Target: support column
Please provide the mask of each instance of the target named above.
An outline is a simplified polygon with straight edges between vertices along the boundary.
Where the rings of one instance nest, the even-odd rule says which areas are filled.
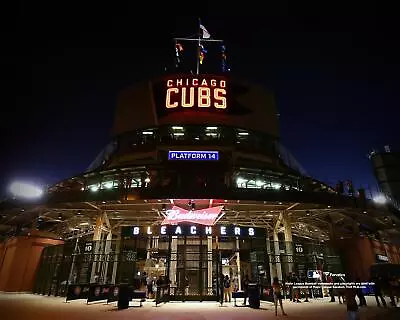
[[[239,251],[240,247],[239,240],[240,239],[236,238],[236,260],[237,264],[238,284],[238,290],[241,290],[241,275],[240,258],[240,253]]]
[[[171,243],[170,271],[169,272],[170,276],[171,286],[176,286],[177,284],[176,274],[177,264],[177,252],[178,240],[177,236],[172,236]]]
[[[115,252],[114,259],[112,275],[111,283],[114,284],[116,284],[116,277],[119,260],[120,249],[121,241],[121,227],[118,233],[118,237],[117,239]]]
[[[335,241],[337,237],[336,238],[336,233],[334,223],[330,223],[328,224],[329,230],[329,239],[332,244],[336,242]]]
[[[74,272],[73,272],[75,267],[77,252],[78,252],[79,238],[78,236],[76,239],[75,247],[74,248],[73,257],[72,261],[69,275],[68,280],[68,284],[75,284],[76,280],[74,276]]]
[[[294,268],[293,255],[293,242],[291,228],[291,223],[288,217],[284,215],[283,220],[284,232],[284,236],[286,251],[288,267],[288,272],[292,272]]]
[[[109,282],[107,278],[109,262],[109,257],[108,257],[111,251],[112,238],[112,234],[111,230],[110,230],[107,235],[105,247],[104,252],[106,260],[105,258],[105,260],[104,267],[102,273],[103,284],[105,284]]]
[[[147,252],[146,259],[148,261],[150,259],[151,253],[152,237],[150,236],[148,236],[147,244],[146,248]]]
[[[276,275],[281,282],[282,279],[282,270],[280,256],[279,240],[278,233],[276,230],[274,230],[273,235],[274,244],[275,260],[276,271]]]
[[[207,272],[208,280],[207,279],[208,287],[207,294],[210,295],[212,294],[212,288],[213,284],[212,279],[212,256],[212,236],[207,236],[207,260],[208,258],[207,264],[207,268],[208,274]]]
[[[353,234],[355,237],[359,237],[360,235],[359,226],[359,222],[357,220],[353,220],[352,223],[352,228]]]
[[[98,280],[96,277],[96,272],[98,265],[98,255],[100,252],[102,236],[102,232],[104,220],[103,213],[100,213],[97,218],[93,237],[93,240],[95,244],[94,247],[94,258],[93,260],[91,274],[90,279],[90,283],[94,283]]]
[[[271,245],[268,232],[267,230],[266,243],[266,245],[269,265],[270,277],[271,285],[274,277],[277,276],[274,267],[274,262],[272,259],[273,253],[271,250]]]

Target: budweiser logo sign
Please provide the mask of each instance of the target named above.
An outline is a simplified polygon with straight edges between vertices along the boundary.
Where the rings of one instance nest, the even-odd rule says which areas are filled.
[[[190,223],[194,223],[209,226],[214,225],[220,216],[223,206],[219,206],[205,209],[197,210],[186,210],[179,207],[175,206],[171,209],[166,211],[165,218],[162,223],[163,225],[170,224],[176,224],[184,222]]]

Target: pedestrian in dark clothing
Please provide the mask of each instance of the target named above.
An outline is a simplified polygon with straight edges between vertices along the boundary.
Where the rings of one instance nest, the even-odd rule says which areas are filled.
[[[356,294],[359,299],[359,305],[360,307],[364,306],[368,306],[367,305],[364,293],[363,293],[361,288],[357,288],[359,289],[356,289]],[[356,283],[360,284],[361,282],[362,281],[358,278],[356,278]]]
[[[359,319],[358,310],[358,306],[355,298],[356,294],[356,290],[347,288],[345,293],[347,308],[347,319],[350,320],[357,320]]]
[[[248,296],[248,288],[250,280],[249,279],[248,275],[246,274],[244,278],[242,286],[244,293],[244,301],[243,305],[246,305],[246,303]]]
[[[223,304],[224,292],[224,287],[225,277],[222,272],[220,275],[219,283],[220,295],[220,302],[221,306]]]
[[[375,284],[374,287],[374,293],[378,308],[379,307],[381,306],[378,298],[380,298],[381,302],[384,307],[387,307],[386,302],[382,294],[382,278],[380,277],[376,277],[378,278],[373,279]]]

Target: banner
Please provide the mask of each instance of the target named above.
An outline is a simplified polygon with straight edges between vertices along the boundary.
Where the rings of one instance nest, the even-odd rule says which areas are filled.
[[[119,293],[119,286],[115,285],[116,286],[110,286],[109,289],[109,294],[107,299],[107,303],[118,301]]]
[[[90,286],[86,284],[74,284],[68,286],[66,301],[81,299],[86,299],[88,298],[89,290]]]
[[[97,301],[108,300],[109,295],[110,287],[109,285],[98,285],[94,284],[96,285],[90,285],[87,301],[88,303],[91,302]]]

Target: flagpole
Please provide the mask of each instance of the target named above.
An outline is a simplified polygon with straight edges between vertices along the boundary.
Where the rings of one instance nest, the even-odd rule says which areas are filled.
[[[200,38],[201,30],[200,25],[201,21],[200,23],[200,18],[198,18],[198,40],[197,57],[196,70],[196,74],[199,75],[200,56]]]

